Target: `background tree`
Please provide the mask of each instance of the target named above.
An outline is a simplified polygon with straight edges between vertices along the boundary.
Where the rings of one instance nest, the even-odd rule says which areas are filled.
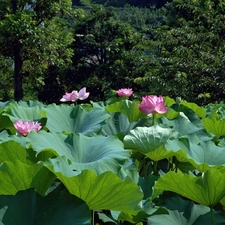
[[[60,85],[64,85],[69,91],[73,90],[74,88],[79,89],[85,85],[92,94],[91,96],[92,100],[103,100],[108,92],[112,89],[117,89],[126,86],[132,86],[134,89],[138,89],[133,82],[135,78],[143,75],[146,65],[144,61],[147,56],[144,52],[143,44],[147,39],[128,24],[118,19],[116,16],[119,12],[114,8],[105,8],[100,5],[93,5],[90,11],[86,12],[83,16],[75,20],[74,29],[74,38],[75,40],[73,46],[74,52],[73,63],[73,67],[63,73],[59,81]],[[56,70],[51,71],[55,73]]]
[[[224,40],[225,20],[224,16],[225,10],[225,5],[220,1],[216,1],[204,0],[200,1],[188,0],[174,0],[173,2],[166,5],[167,11],[167,21],[155,32],[155,38],[159,44],[159,50],[156,56],[158,62],[152,66],[152,70],[143,77],[136,78],[136,82],[143,84],[143,89],[147,89],[151,86],[155,87],[152,91],[173,97],[180,96],[189,101],[193,101],[203,105],[211,101],[216,101],[223,100],[225,96],[224,67],[225,42]]]
[[[1,101],[7,101],[12,98],[13,98],[13,76],[12,78],[13,70],[13,61],[11,58],[7,58],[2,56],[0,56],[0,78],[1,76],[0,83],[0,91]]]
[[[158,9],[154,6],[153,6],[149,8],[144,8],[127,5],[126,4],[122,11],[121,12],[117,14],[118,18],[124,22],[128,23],[139,32],[147,36],[149,40],[154,39],[152,31],[162,25],[162,23],[165,23],[166,19],[165,15],[166,9],[164,8]]]
[[[41,81],[41,77],[40,74],[50,65],[55,64],[59,64],[63,65],[69,61],[72,54],[72,50],[68,47],[72,40],[73,40],[71,34],[65,25],[66,25],[63,19],[70,14],[71,4],[71,0],[51,0],[47,1],[39,0],[35,1],[29,0],[2,0],[0,6],[0,46],[1,44],[0,54],[5,57],[13,60],[14,74],[14,98],[18,101],[23,98],[23,78],[27,78],[29,81],[29,89],[33,80],[33,84]],[[36,77],[38,73],[40,77]]]
[[[123,7],[127,5],[138,7],[143,7],[141,8],[156,6],[157,8],[161,8],[163,6],[168,2],[171,2],[171,0],[93,0],[90,2],[97,4],[101,4],[108,7],[108,6],[119,7]],[[72,0],[74,6],[79,6],[83,5],[83,1],[81,0]]]

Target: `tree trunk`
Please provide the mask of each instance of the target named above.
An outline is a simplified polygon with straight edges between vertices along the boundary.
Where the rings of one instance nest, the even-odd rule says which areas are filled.
[[[22,100],[23,96],[22,79],[23,75],[22,74],[22,67],[23,63],[22,52],[22,45],[19,40],[19,38],[16,38],[13,44],[14,56],[14,98],[17,102],[18,101]],[[16,14],[18,7],[18,0],[12,0],[11,2],[12,6],[12,10],[14,14]]]
[[[23,99],[23,95],[22,80],[23,77],[22,72],[23,59],[22,58],[22,44],[18,41],[20,40],[15,40],[14,44],[13,48],[14,46],[14,99],[17,101],[19,101]]]

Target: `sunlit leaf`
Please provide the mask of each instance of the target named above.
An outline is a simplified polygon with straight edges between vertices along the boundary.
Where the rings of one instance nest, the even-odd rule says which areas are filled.
[[[1,144],[0,145],[0,163],[7,161],[12,162],[18,160],[26,164],[31,165],[38,161],[37,160],[35,156],[35,152],[31,149],[27,149],[24,147],[20,145],[21,144],[17,142],[10,140],[12,141],[5,142]]]
[[[206,130],[211,133],[215,135],[216,135],[217,138],[220,138],[221,136],[225,136],[225,120],[219,120],[207,118],[203,118],[205,119],[201,119],[203,120],[201,121]]]
[[[137,102],[128,100],[121,100],[121,101],[111,104],[106,107],[106,110],[110,112],[121,112],[128,117],[129,122],[136,122],[141,118],[147,116],[144,114],[139,110]]]
[[[143,194],[138,186],[129,178],[122,180],[118,177],[115,173],[108,171],[99,175],[90,170],[83,170],[78,176],[74,171],[74,176],[65,176],[62,172],[55,170],[55,165],[50,162],[49,163],[45,163],[46,167],[50,169],[62,182],[66,187],[70,193],[80,198],[85,201],[88,206],[91,210],[113,210],[134,212],[139,210],[140,208],[138,205],[142,198]]]
[[[216,169],[210,169],[203,173],[201,177],[197,177],[188,174],[176,173],[172,171],[167,173],[156,181],[153,192],[153,200],[157,195],[165,190],[174,192],[179,194],[189,199],[206,206],[212,207],[220,201],[225,195],[225,188],[224,190],[225,182],[225,177],[223,173]]]
[[[199,106],[195,103],[192,102],[182,101],[181,104],[188,107],[189,108],[194,111],[197,116],[201,118],[207,117],[206,116],[206,109],[203,107]]]
[[[168,96],[167,96],[163,98],[165,102],[166,106],[170,106],[174,104],[175,102],[176,101]]]
[[[5,162],[0,165],[0,195],[15,195],[18,191],[25,190],[31,188],[35,188],[39,194],[44,195],[48,188],[51,184],[55,178],[55,176],[51,173],[44,167],[43,168],[43,163],[34,164],[32,165],[28,165],[17,160],[12,162],[7,161]]]

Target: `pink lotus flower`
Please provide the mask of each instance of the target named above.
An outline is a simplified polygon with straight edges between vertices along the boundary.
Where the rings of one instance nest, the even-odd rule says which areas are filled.
[[[150,96],[142,97],[142,103],[138,103],[139,109],[142,112],[146,114],[151,114],[149,113],[155,114],[160,113],[158,114],[163,114],[167,112],[168,110],[169,109],[165,108],[165,103],[162,97],[163,96],[156,97],[158,96],[152,95],[154,96]]]
[[[13,124],[16,129],[17,129],[18,133],[24,136],[27,136],[31,131],[35,131],[37,132],[42,128],[41,123],[36,122],[32,121],[25,121],[23,122],[22,120],[18,120]]]
[[[123,88],[118,90],[117,89],[117,93],[120,97],[127,96],[129,97],[130,96],[133,94],[132,88]]]
[[[61,102],[65,102],[70,101],[74,102],[78,100],[79,98],[79,100],[83,100],[87,98],[88,98],[88,97],[90,93],[88,92],[86,92],[86,87],[83,87],[79,92],[75,90],[74,90],[70,93],[66,92],[64,96],[63,94],[63,98],[60,99]]]

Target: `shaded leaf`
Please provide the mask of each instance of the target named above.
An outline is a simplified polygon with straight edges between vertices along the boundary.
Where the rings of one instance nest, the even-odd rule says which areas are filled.
[[[101,173],[105,171],[110,170],[116,172],[120,169],[121,165],[130,157],[130,151],[124,150],[123,144],[119,139],[114,136],[110,136],[106,137],[102,136],[98,136],[88,137],[82,134],[71,134],[67,136],[60,133],[47,133],[43,131],[36,133],[30,133],[29,138],[30,143],[35,151],[39,153],[43,151],[48,151],[52,152],[57,156],[64,156],[70,161],[71,167],[75,170],[91,169],[97,173]]]
[[[12,122],[14,122],[19,119],[20,119],[23,121],[28,121],[32,120],[36,121],[41,119],[44,116],[40,114],[41,110],[42,110],[41,105],[36,105],[31,107],[25,106],[21,106],[16,102],[11,102],[10,105],[9,103],[5,109],[5,113],[2,114],[4,115],[8,115]]]
[[[152,189],[155,183],[155,181],[157,181],[159,177],[149,174],[151,175],[149,175],[145,178],[139,177],[139,181],[138,184],[142,189],[144,193],[144,199],[146,199],[150,197],[151,197],[152,193]]]
[[[167,208],[169,214],[159,215],[155,215],[148,218],[148,223],[151,224],[162,225],[160,224],[177,225],[207,225],[211,225],[212,223],[211,219],[210,210],[208,207],[201,205],[192,203],[194,202],[189,201],[179,198],[170,198],[166,200],[166,204],[162,206]],[[215,218],[216,224],[221,225],[225,222],[225,219],[224,219],[222,214],[215,211]]]
[[[167,140],[176,138],[179,134],[177,132],[170,128],[163,128],[157,125],[155,125],[151,127],[138,127],[130,131],[129,134],[124,137],[124,144],[125,148],[129,149],[136,150],[146,155],[153,160],[157,161],[165,158],[170,156],[174,154],[174,152],[170,152],[165,150],[164,146],[167,141]]]
[[[183,113],[180,113],[180,116],[172,120],[167,119],[166,117],[162,117],[163,124],[165,124],[171,127],[178,132],[183,135],[187,135],[190,134],[195,133],[203,129],[203,127],[197,127],[196,124],[192,123]]]
[[[153,204],[150,200],[143,200],[141,203],[141,210],[136,214],[131,213],[127,212],[121,212],[119,215],[119,220],[126,221],[128,221],[132,223],[133,224],[142,224],[143,221],[146,221],[146,218],[150,217],[148,216],[159,215],[168,214],[168,212],[166,208],[158,207]]]
[[[112,118],[111,119],[106,121],[106,123],[103,127],[102,130],[102,134],[105,135],[117,134],[121,132],[125,134],[128,134],[128,132],[136,127],[147,125],[149,125],[149,123],[148,119],[144,118],[141,119],[137,122],[129,122],[128,117],[122,113],[111,113]]]
[[[179,139],[174,140],[170,140],[166,143],[165,148],[169,151],[176,151],[175,155],[179,161],[184,162],[189,162],[197,169],[202,172],[210,168],[217,168],[221,170],[219,171],[225,171],[225,147],[220,147],[216,146],[214,142],[211,141],[195,143],[192,139],[181,138],[178,140]]]
[[[27,190],[18,192],[16,195],[0,196],[0,218],[1,224],[8,225],[22,225],[20,224],[28,225],[32,224],[41,225],[60,225],[64,224],[69,225],[89,225],[91,218],[91,214],[88,208],[84,202],[76,197],[69,194],[67,191],[53,192],[46,196],[42,197],[36,193],[32,188]]]
[[[51,132],[62,132],[64,131],[68,133],[82,133],[90,136],[94,133],[99,132],[102,126],[102,125],[107,118],[109,118],[109,114],[104,110],[97,108],[90,111],[87,111],[80,106],[73,107],[68,105],[63,104],[61,105],[51,104],[46,107],[46,110],[48,119],[46,125]]]

